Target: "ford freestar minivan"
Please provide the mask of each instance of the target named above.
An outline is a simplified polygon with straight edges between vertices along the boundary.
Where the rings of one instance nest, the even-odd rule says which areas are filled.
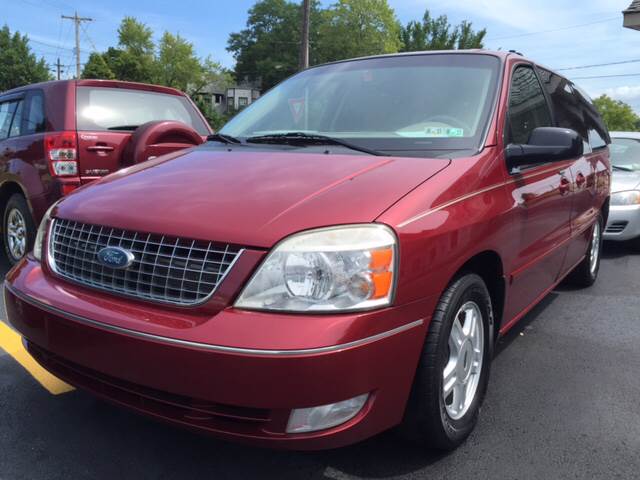
[[[33,253],[9,273],[5,286],[7,314],[33,356],[54,375],[111,401],[148,415],[224,438],[291,449],[319,449],[351,444],[397,425],[425,445],[448,450],[459,445],[473,429],[486,390],[495,339],[504,334],[567,275],[583,287],[592,284],[598,275],[603,228],[608,214],[610,175],[608,134],[591,101],[572,82],[516,54],[468,51],[406,54],[351,60],[315,67],[289,78],[235,117],[206,144],[188,152],[176,152],[115,173],[64,198],[48,212],[39,229]]]

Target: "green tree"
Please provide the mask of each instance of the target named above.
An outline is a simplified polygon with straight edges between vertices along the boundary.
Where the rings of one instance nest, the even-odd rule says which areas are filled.
[[[118,47],[110,47],[103,55],[103,59],[115,78],[119,80],[152,83],[155,75],[156,62],[154,52],[153,32],[149,27],[132,17],[124,17],[118,29]]]
[[[400,29],[400,37],[402,44],[401,51],[447,50],[456,49],[472,49],[483,48],[483,41],[486,34],[486,28],[475,32],[471,22],[463,21],[458,26],[451,26],[446,15],[433,18],[427,9],[421,22],[412,21]]]
[[[619,100],[615,100],[604,94],[594,100],[594,104],[602,117],[607,127],[611,131],[634,131],[639,130],[640,124],[640,118],[633,110],[631,106]]]
[[[203,76],[203,68],[198,57],[196,56],[193,44],[187,41],[178,34],[174,35],[166,31],[159,42],[156,72],[156,83],[180,89],[186,91]]]
[[[17,32],[12,35],[9,27],[5,25],[0,31],[0,80],[0,92],[27,84],[50,80],[52,78],[44,58],[38,59],[31,50],[28,43],[28,37]]]
[[[104,54],[93,52],[90,55],[82,71],[81,77],[85,79],[113,79],[116,77],[105,60]]]
[[[242,80],[261,81],[263,89],[267,89],[298,70],[298,48],[300,40],[300,20],[301,10],[300,5],[287,0],[260,0],[251,7],[248,13],[246,28],[229,36],[227,50],[231,52],[236,62],[235,73],[237,78]],[[317,10],[317,4],[313,6]]]
[[[326,20],[320,29],[321,53],[321,61],[331,61],[362,56],[397,52],[402,44],[400,38],[400,25],[393,10],[388,4],[387,0],[338,0],[338,2],[327,9],[325,13]]]

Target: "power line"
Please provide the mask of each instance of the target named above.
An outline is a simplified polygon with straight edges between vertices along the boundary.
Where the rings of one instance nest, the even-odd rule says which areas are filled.
[[[635,59],[631,60],[613,62],[597,64],[578,66],[568,67],[556,69],[557,71],[561,71],[574,70],[591,68],[607,66],[627,64],[640,62],[640,59]]]
[[[579,28],[596,24],[608,22],[615,20],[620,20],[620,17],[612,17],[610,18],[596,21],[553,29],[530,32],[519,34],[507,36],[488,38],[485,40],[489,41],[493,41],[523,37],[541,34],[546,33],[550,33],[572,29]]]
[[[626,74],[604,75],[591,76],[577,77],[572,77],[572,80],[599,79],[604,78],[627,77],[631,77],[640,76],[640,73],[632,73],[630,74]]]

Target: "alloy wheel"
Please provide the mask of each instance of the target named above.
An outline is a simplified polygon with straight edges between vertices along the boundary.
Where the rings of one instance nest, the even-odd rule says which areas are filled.
[[[483,366],[484,348],[484,329],[481,311],[479,307],[475,302],[469,301],[462,305],[456,314],[448,340],[449,352],[449,358],[443,371],[442,395],[447,413],[454,421],[461,418],[467,413],[473,402],[477,393]]]
[[[25,255],[27,247],[27,228],[25,219],[21,212],[17,208],[12,208],[7,216],[6,235],[6,240],[9,253],[16,261],[20,259]]]
[[[590,255],[590,271],[591,275],[595,275],[598,266],[600,254],[601,233],[601,229],[600,222],[596,222],[594,225],[591,242]]]

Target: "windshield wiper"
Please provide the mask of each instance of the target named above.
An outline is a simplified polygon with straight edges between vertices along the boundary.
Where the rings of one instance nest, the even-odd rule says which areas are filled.
[[[262,143],[277,144],[300,145],[338,145],[353,150],[377,156],[383,155],[383,153],[363,147],[341,139],[324,135],[311,133],[299,132],[286,132],[288,133],[272,134],[250,137],[245,140],[249,143]]]
[[[612,164],[612,168],[617,170],[629,172],[633,172],[634,170],[635,169]]]
[[[207,141],[216,141],[227,144],[233,144],[238,145],[242,143],[240,140],[230,135],[219,133],[214,133],[216,134],[212,134],[207,137]]]

